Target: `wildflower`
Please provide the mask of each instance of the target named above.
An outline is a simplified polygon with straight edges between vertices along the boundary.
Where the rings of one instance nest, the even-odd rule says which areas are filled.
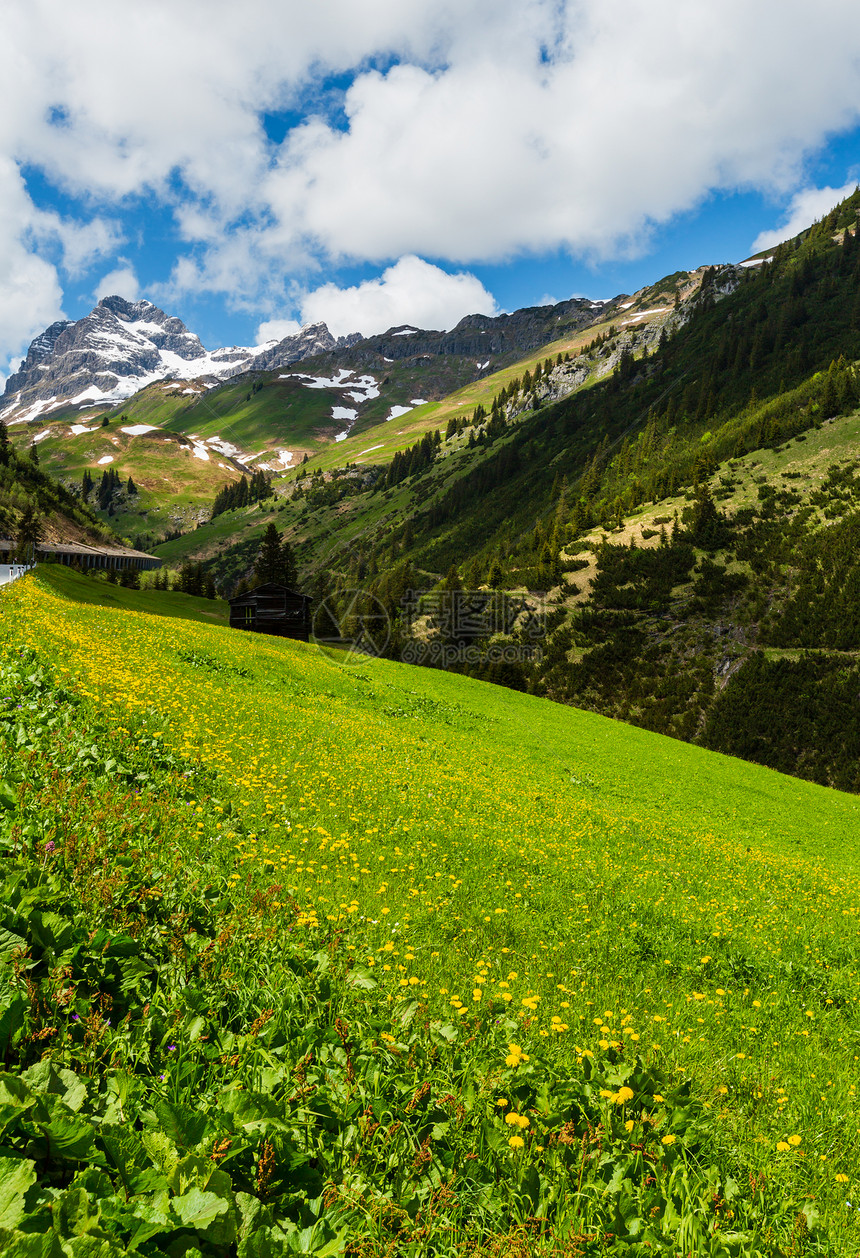
[[[777,1151],[789,1151],[791,1147],[786,1141],[777,1141],[776,1147]]]
[[[507,1098],[499,1098],[496,1102],[496,1106],[504,1109],[508,1106],[509,1102]]]
[[[835,1182],[840,1183],[840,1184],[849,1182],[849,1177],[843,1173],[837,1173],[835,1176]]]
[[[630,1119],[624,1123],[625,1128],[628,1133],[632,1132],[635,1125],[634,1120]]]
[[[802,1136],[795,1134],[788,1137],[788,1143],[793,1146],[796,1147],[800,1145],[802,1141]]]
[[[511,1149],[516,1150],[522,1149],[524,1146],[524,1140],[519,1136],[515,1135],[510,1137],[508,1142]]]
[[[677,1138],[674,1133],[667,1133],[662,1139],[661,1143],[665,1146],[668,1146],[675,1143]]]
[[[634,1092],[629,1086],[622,1086],[613,1099],[616,1103],[620,1103],[622,1104],[634,1097]]]

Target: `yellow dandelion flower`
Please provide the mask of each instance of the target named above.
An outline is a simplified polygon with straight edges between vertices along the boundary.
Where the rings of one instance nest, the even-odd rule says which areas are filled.
[[[842,1173],[837,1173],[835,1176],[835,1182],[842,1184],[849,1182],[849,1178],[846,1174]]]
[[[499,1098],[496,1102],[496,1107],[504,1108],[508,1106],[509,1102],[507,1098]]]
[[[777,1141],[776,1147],[777,1151],[789,1151],[791,1147],[786,1141]]]
[[[667,1146],[675,1143],[677,1138],[675,1134],[671,1133],[667,1133],[662,1139],[661,1143],[665,1146]]]
[[[788,1137],[788,1143],[793,1146],[796,1147],[800,1145],[802,1141],[802,1136],[795,1134]]]
[[[629,1133],[633,1131],[635,1124],[634,1120],[630,1119],[624,1123],[626,1131]]]
[[[512,1150],[518,1150],[524,1148],[524,1140],[519,1136],[515,1135],[510,1137],[508,1143]]]
[[[624,1103],[634,1097],[634,1092],[629,1086],[624,1086],[619,1089],[613,1100],[617,1103]]]

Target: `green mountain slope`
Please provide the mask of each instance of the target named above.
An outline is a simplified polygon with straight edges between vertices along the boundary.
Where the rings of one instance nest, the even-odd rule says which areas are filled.
[[[801,1238],[810,1252],[845,1253],[857,1247],[856,1212],[846,1209],[858,1162],[855,1110],[858,983],[856,799],[594,715],[459,676],[176,620],[68,600],[39,577],[4,593],[4,687],[19,702],[51,711],[54,726],[32,720],[27,767],[8,761],[33,846],[20,850],[0,813],[11,929],[34,939],[29,977],[42,1003],[24,1004],[5,1059],[16,1082],[5,1139],[38,1190],[9,1196],[7,1228],[52,1229],[46,1191],[56,1180],[99,1225],[120,1246],[148,1219],[152,1243],[235,1254],[255,1218],[272,1253],[288,1252],[290,1228],[334,1255],[360,1239],[372,1248],[440,1243],[454,1231],[470,1247],[522,1243],[522,1191],[540,1224],[527,1253],[598,1233],[608,1255],[694,1244],[698,1253],[779,1255]],[[35,1159],[14,1105],[36,1107],[47,1060],[58,1073],[51,1123],[76,1103],[77,1179],[65,1189],[62,1146]],[[22,646],[51,661],[61,684],[15,671]],[[60,947],[75,948],[75,1005],[52,977],[68,962]],[[77,816],[100,817],[99,842],[83,844]],[[18,998],[13,965],[0,960],[3,996]],[[0,732],[13,747],[19,720],[13,701]],[[96,772],[75,768],[80,728]],[[105,1064],[90,1076],[84,1060],[96,1042]],[[70,1007],[99,1039],[77,1031]]]
[[[630,323],[571,363],[546,362],[537,383],[523,375],[512,397],[506,387],[462,425],[448,425],[437,443],[375,469],[356,466],[303,476],[271,517],[291,537],[308,580],[339,616],[381,602],[394,628],[386,650],[432,661],[433,647],[454,646],[427,602],[415,625],[404,623],[405,592],[446,587],[522,592],[548,619],[542,659],[497,669],[485,648],[491,630],[471,630],[484,656],[458,667],[691,739],[854,791],[860,737],[851,696],[858,679],[851,658],[805,661],[791,658],[803,649],[856,650],[855,483],[853,449],[860,386],[853,364],[860,351],[860,241],[856,229],[858,194],[759,267],[706,272],[696,295],[645,328]],[[228,584],[249,569],[262,519],[240,512],[230,526],[246,529],[242,543],[230,549],[224,520],[200,532],[201,553]],[[553,401],[560,376],[582,369],[582,379],[562,400]],[[514,633],[506,636],[512,648],[527,645]]]
[[[187,495],[183,532],[159,551],[169,563],[202,560],[227,592],[250,574],[262,532],[272,522],[291,540],[305,583],[340,619],[380,604],[390,624],[389,654],[428,661],[451,648],[453,666],[687,739],[693,739],[843,788],[857,790],[853,659],[832,654],[856,649],[854,619],[852,417],[860,396],[854,363],[860,353],[860,238],[856,233],[859,193],[756,266],[715,268],[667,278],[613,309],[613,323],[588,326],[444,398],[378,424],[373,419],[396,393],[356,402],[355,434],[338,443],[319,429],[314,456],[275,479],[273,496],[204,521],[192,497],[237,474],[235,458],[222,468],[183,455],[199,481]],[[181,403],[168,397],[161,423],[195,441],[273,442],[273,430],[307,436],[344,390],[312,387],[348,370],[359,374],[386,345],[364,344],[349,361],[303,363],[301,371],[244,377]],[[473,590],[514,594],[546,621],[539,660],[507,615],[494,631],[512,649],[506,662],[485,649],[493,630],[478,626],[476,659],[455,656],[466,640],[449,640],[430,604],[404,605],[408,590],[452,594],[457,584]],[[391,387],[410,393],[417,354],[387,363]],[[156,419],[157,390],[133,401]],[[812,663],[794,657],[812,647],[832,653]],[[149,444],[176,460],[158,433]],[[745,737],[740,712],[759,724]],[[821,579],[821,565],[835,565],[836,579]],[[131,509],[155,512],[143,496]]]
[[[53,478],[31,455],[24,455],[15,450],[8,438],[5,425],[0,425],[0,536],[18,542],[24,518],[29,520],[30,541],[77,541],[96,546],[103,544],[116,545],[119,540],[114,530],[100,520],[86,503]]]

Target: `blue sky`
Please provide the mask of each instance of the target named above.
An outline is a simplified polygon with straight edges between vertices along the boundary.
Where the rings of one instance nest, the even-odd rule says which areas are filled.
[[[800,0],[692,0],[682,8],[673,0],[448,0],[317,1],[247,0],[240,21],[225,0],[154,0],[139,11],[90,0],[71,7],[56,0],[10,0],[4,35],[9,50],[0,125],[0,369],[15,362],[33,336],[56,317],[79,318],[106,292],[149,298],[186,321],[207,345],[250,344],[324,318],[336,333],[377,331],[399,322],[446,328],[475,309],[490,313],[580,294],[603,299],[707,262],[737,260],[821,215],[860,175],[860,5],[820,0],[813,23]]]

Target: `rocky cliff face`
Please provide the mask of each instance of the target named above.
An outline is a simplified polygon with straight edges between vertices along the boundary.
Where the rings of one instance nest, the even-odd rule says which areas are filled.
[[[525,353],[601,320],[615,307],[615,303],[597,303],[584,299],[572,299],[553,306],[532,307],[494,317],[479,315],[466,316],[449,332],[428,332],[406,325],[356,343],[349,358],[363,365],[378,364],[380,356],[388,361],[440,355],[457,355],[475,360],[476,366],[484,364],[492,370],[492,360],[510,354]]]
[[[275,344],[264,348],[255,358],[253,365],[255,370],[274,370],[317,355],[347,349],[362,340],[360,334],[352,334],[346,337],[334,338],[324,322],[305,325],[297,335],[287,337]]]

